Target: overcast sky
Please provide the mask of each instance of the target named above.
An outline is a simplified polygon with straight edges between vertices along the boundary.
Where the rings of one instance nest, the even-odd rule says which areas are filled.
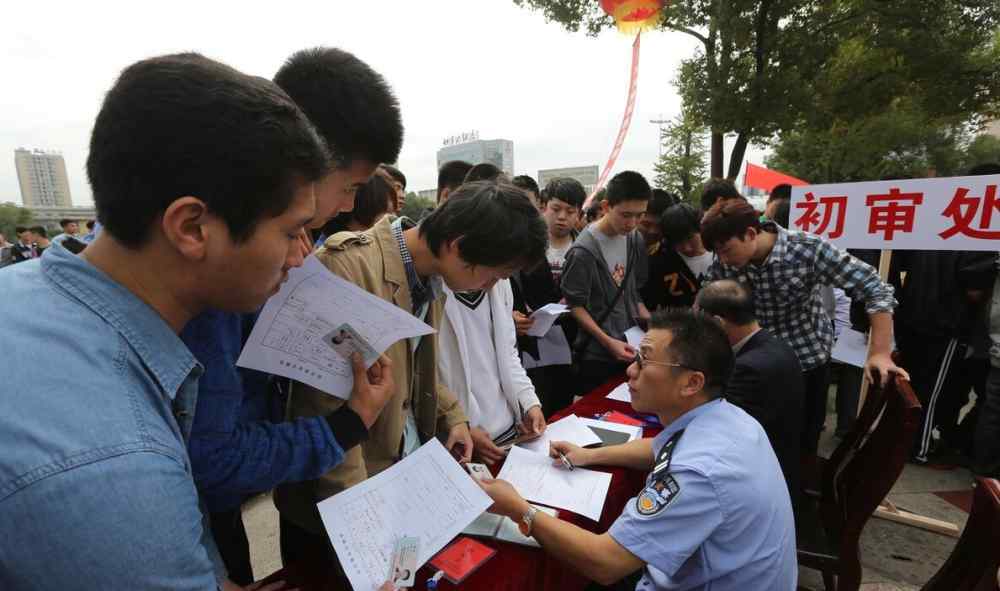
[[[475,129],[482,139],[506,138],[514,142],[515,173],[536,176],[539,169],[567,166],[604,165],[618,130],[626,97],[631,38],[608,30],[597,38],[565,32],[559,25],[545,22],[541,14],[514,6],[510,0],[434,0],[229,2],[176,0],[164,3],[60,2],[8,2],[0,29],[0,68],[6,83],[0,98],[0,201],[21,202],[13,155],[16,147],[62,151],[66,161],[74,205],[92,203],[85,170],[89,132],[103,96],[121,69],[139,58],[191,49],[250,73],[271,78],[284,59],[298,49],[317,45],[334,46],[353,52],[386,77],[401,101],[406,135],[399,165],[408,177],[410,190],[433,188],[436,182],[436,153],[444,137]],[[649,120],[676,116],[680,102],[672,83],[680,59],[693,53],[695,44],[683,34],[658,32],[643,36],[637,105],[632,126],[614,171],[634,169],[650,176],[657,156],[658,127]]]

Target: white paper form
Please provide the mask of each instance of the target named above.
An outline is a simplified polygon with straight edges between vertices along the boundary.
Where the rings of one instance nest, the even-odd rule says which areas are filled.
[[[569,308],[563,304],[557,303],[549,303],[533,312],[530,317],[534,320],[532,327],[525,333],[530,336],[541,337],[547,333],[560,315],[569,312]]]
[[[572,470],[554,466],[551,458],[516,447],[511,449],[497,478],[508,481],[526,500],[562,509],[572,511],[595,521],[599,520],[611,481],[611,474],[580,468]]]
[[[572,360],[570,347],[564,331],[561,326],[553,326],[545,335],[537,340],[539,359],[537,360],[530,354],[522,351],[522,366],[526,369],[556,365],[570,365]]]
[[[831,356],[835,360],[850,365],[858,367],[863,367],[867,358],[868,342],[867,336],[864,333],[845,327],[834,345]]]
[[[317,504],[325,528],[354,590],[375,590],[385,582],[396,540],[403,536],[419,537],[418,568],[424,564],[491,505],[493,501],[460,466],[436,439],[432,439],[389,469]]]
[[[340,398],[348,398],[353,385],[353,374],[350,362],[336,352],[327,339],[337,327],[347,322],[379,355],[400,339],[433,333],[433,328],[391,303],[376,297],[328,270],[313,256],[309,256],[300,268],[292,269],[281,290],[266,303],[236,365],[295,379]],[[376,359],[366,360],[367,367]]]
[[[574,413],[548,425],[545,431],[539,438],[518,444],[518,446],[537,454],[543,454],[548,457],[551,441],[566,441],[581,446],[598,444],[603,441],[581,421]]]
[[[631,394],[628,388],[628,382],[623,382],[609,393],[606,397],[608,399],[631,403]]]
[[[637,350],[639,348],[642,340],[646,334],[644,330],[637,326],[633,326],[626,331],[625,335],[627,343]]]

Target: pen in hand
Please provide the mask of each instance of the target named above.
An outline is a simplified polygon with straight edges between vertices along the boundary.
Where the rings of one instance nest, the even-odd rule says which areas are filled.
[[[574,466],[570,460],[568,459],[566,455],[559,451],[557,451],[558,454],[563,466],[570,470],[574,470]]]

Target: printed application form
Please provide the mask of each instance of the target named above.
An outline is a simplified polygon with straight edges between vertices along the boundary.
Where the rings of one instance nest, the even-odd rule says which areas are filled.
[[[309,256],[301,268],[293,269],[278,293],[267,301],[239,358],[237,365],[295,379],[342,399],[348,398],[353,385],[353,374],[350,362],[337,352],[337,329],[347,323],[378,355],[401,339],[433,333],[433,328],[391,303],[374,296],[328,270],[313,256]],[[370,367],[378,357],[365,358],[366,367]]]
[[[386,581],[396,541],[403,536],[419,537],[417,568],[421,566],[492,505],[492,500],[449,454],[437,439],[432,439],[389,469],[317,504],[325,528],[353,588],[357,590],[375,590]]]
[[[544,433],[536,439],[516,444],[534,453],[543,454],[548,457],[551,441],[566,441],[582,447],[602,443],[601,439],[582,422],[574,413],[548,425]]]
[[[577,468],[570,470],[553,465],[553,460],[546,455],[531,452],[516,446],[511,449],[497,478],[508,481],[526,500],[549,506],[572,511],[596,521],[600,518],[612,477],[609,473]]]

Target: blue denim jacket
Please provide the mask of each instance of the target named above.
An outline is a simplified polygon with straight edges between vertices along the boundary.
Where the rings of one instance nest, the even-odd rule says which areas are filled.
[[[253,319],[238,314],[218,311],[206,311],[190,321],[180,336],[206,370],[199,383],[199,394],[189,449],[196,483],[209,510],[215,512],[236,509],[248,495],[269,491],[281,484],[316,479],[342,462],[344,453],[325,417],[311,417],[276,423],[266,420],[282,416],[267,410],[272,399],[270,392],[273,385],[265,373],[236,368],[236,362]]]
[[[0,563],[0,589],[146,589],[173,590],[216,589],[222,565],[202,514],[185,445],[191,426],[201,368],[180,339],[153,309],[95,267],[59,245],[52,245],[40,259],[0,269],[0,291],[8,302],[31,302],[30,306],[0,306],[0,332],[10,343],[0,363]]]

